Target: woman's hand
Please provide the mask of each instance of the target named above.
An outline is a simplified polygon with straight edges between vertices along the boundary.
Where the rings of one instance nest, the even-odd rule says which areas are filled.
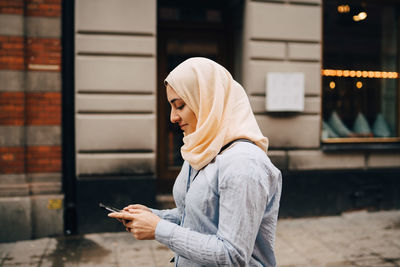
[[[109,217],[123,220],[123,223],[127,230],[132,233],[135,238],[139,240],[149,240],[155,238],[155,230],[159,221],[162,220],[158,216],[147,210],[139,208],[135,208],[133,209],[128,209],[128,211],[119,212],[115,212],[108,214]]]
[[[130,209],[139,209],[151,212],[151,210],[146,206],[139,204],[133,204],[128,206],[122,209],[125,211],[128,211],[128,213]]]

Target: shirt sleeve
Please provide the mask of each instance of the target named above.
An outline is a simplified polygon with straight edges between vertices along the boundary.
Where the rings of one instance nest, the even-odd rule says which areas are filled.
[[[210,266],[245,266],[250,260],[252,252],[254,248],[255,240],[267,205],[268,193],[266,187],[266,182],[262,181],[258,174],[253,173],[247,169],[246,172],[231,172],[231,176],[222,178],[219,186],[220,200],[219,211],[218,232],[214,235],[207,235],[176,225],[162,219],[158,224],[155,233],[156,240],[166,245],[177,254],[193,261]]]
[[[180,225],[182,214],[177,207],[173,209],[168,209],[162,210],[154,209],[150,209],[153,213],[162,219],[166,220],[172,223]]]

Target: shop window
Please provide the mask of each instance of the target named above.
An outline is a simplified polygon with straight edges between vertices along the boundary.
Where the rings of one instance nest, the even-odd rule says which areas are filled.
[[[323,143],[354,142],[399,142],[399,47],[400,1],[350,1],[324,0],[323,5],[323,67],[321,71],[323,88],[322,107],[323,118],[321,136]]]

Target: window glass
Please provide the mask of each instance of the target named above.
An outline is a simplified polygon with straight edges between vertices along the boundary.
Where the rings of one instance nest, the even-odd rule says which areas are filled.
[[[399,10],[400,4],[393,1],[350,1],[324,0],[323,5],[323,27],[323,65],[322,74],[323,98],[322,103],[323,121],[322,138],[323,142],[333,141],[338,142],[350,138],[354,141],[399,141],[399,131],[399,75],[398,71],[399,45]]]

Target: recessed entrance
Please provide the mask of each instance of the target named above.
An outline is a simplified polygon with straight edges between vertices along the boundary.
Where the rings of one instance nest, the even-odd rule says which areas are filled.
[[[158,26],[157,30],[158,40],[158,49],[157,53],[158,63],[157,122],[158,126],[157,149],[157,169],[158,185],[157,192],[162,193],[170,193],[175,179],[183,162],[179,148],[183,145],[182,140],[183,135],[180,129],[169,122],[170,108],[166,98],[165,87],[163,81],[170,71],[187,58],[198,56],[209,58],[224,66],[233,74],[240,60],[235,60],[241,56],[242,1],[189,1],[167,1],[159,0],[158,5]]]

